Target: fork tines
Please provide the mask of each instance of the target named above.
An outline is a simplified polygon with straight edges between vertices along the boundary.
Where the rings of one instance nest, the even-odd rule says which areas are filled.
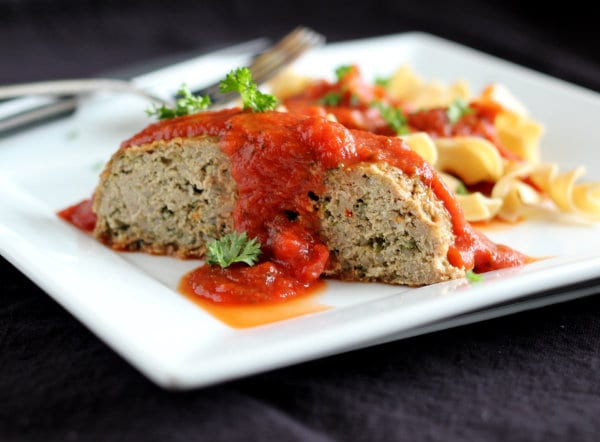
[[[297,27],[270,48],[264,52],[255,57],[249,67],[253,77],[254,82],[258,84],[265,83],[309,49],[322,45],[326,41],[324,36],[306,27]],[[215,84],[198,91],[194,91],[194,94],[201,95],[209,95],[212,100],[212,105],[220,105],[231,102],[235,94],[231,93],[225,94],[219,94],[219,84]]]
[[[325,40],[325,37],[308,28],[302,27],[298,27],[273,46],[271,49],[257,56],[250,67],[254,80],[257,84],[267,81],[306,51],[316,46],[323,44]]]

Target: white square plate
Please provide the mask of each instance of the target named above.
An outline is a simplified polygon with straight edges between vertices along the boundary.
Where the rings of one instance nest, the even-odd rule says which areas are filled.
[[[489,233],[492,238],[534,256],[553,256],[522,268],[489,273],[483,283],[471,284],[461,280],[415,289],[374,284],[354,284],[331,281],[318,301],[334,308],[254,328],[240,330],[229,328],[175,291],[180,276],[200,262],[135,254],[116,253],[57,218],[55,212],[90,195],[97,181],[99,169],[123,140],[150,123],[143,111],[149,104],[136,97],[101,96],[85,102],[74,116],[0,141],[0,252],[139,370],[160,385],[169,388],[190,388],[206,385],[352,349],[460,323],[588,294],[594,289],[540,296],[542,292],[566,285],[600,277],[600,226],[557,224],[541,220],[522,223],[510,229]],[[431,36],[415,33],[334,44],[304,56],[296,65],[299,72],[331,78],[336,65],[358,62],[367,78],[389,74],[402,63],[409,63],[422,77],[447,81],[466,78],[476,92],[492,81],[504,83],[528,106],[532,114],[548,128],[542,146],[544,159],[558,162],[564,170],[585,163],[590,180],[600,180],[600,123],[600,98],[597,94]],[[183,80],[193,87],[216,80],[232,68],[246,63],[245,56],[206,56],[140,77],[138,81],[157,92],[174,91]],[[499,305],[528,299],[528,304],[498,309]],[[481,309],[496,308],[492,313],[481,313]]]

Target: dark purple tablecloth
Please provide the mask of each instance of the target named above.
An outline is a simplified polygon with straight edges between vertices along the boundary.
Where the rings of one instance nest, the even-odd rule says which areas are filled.
[[[0,440],[94,440],[319,441],[462,440],[485,441],[595,441],[600,439],[600,296],[590,298],[311,362],[192,392],[175,394],[155,387],[6,261],[0,259]],[[523,2],[425,1],[317,2],[274,2],[270,5],[232,0],[216,2],[180,1],[0,0],[0,83],[91,74],[161,57],[214,48],[264,35],[276,38],[298,23],[311,26],[336,40],[415,30],[431,32],[600,91],[600,35],[594,13],[576,1],[536,8]]]

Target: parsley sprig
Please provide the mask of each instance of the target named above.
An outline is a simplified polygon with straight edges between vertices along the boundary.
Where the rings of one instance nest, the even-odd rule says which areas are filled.
[[[352,65],[340,65],[342,66],[338,66],[335,70],[335,74],[338,82],[342,80],[352,69]]]
[[[258,262],[258,257],[261,253],[260,244],[256,238],[249,239],[245,232],[240,233],[236,232],[232,232],[218,239],[207,245],[208,251],[206,255],[208,265],[219,265],[224,268],[229,266],[234,263],[243,262],[251,266]]]
[[[150,116],[155,116],[160,120],[196,113],[201,110],[206,109],[211,103],[210,97],[206,96],[194,96],[185,83],[184,82],[178,91],[178,97],[175,104],[175,107],[171,108],[164,105],[164,104],[157,108],[156,103],[146,110],[146,113]]]
[[[329,106],[338,106],[340,103],[342,99],[342,95],[340,93],[336,92],[329,92],[320,99],[319,102],[324,105]]]
[[[461,181],[460,180],[454,192],[458,195],[467,195],[470,193],[465,184]]]
[[[448,119],[451,124],[454,124],[460,120],[464,116],[469,114],[473,112],[473,110],[463,98],[457,98],[451,103],[446,112]]]
[[[375,80],[375,84],[384,88],[387,88],[389,85],[391,79],[390,77],[386,77],[378,76]]]
[[[471,283],[478,283],[483,281],[484,277],[480,274],[476,273],[471,269],[466,272],[466,276],[467,280]]]
[[[409,129],[406,117],[400,108],[397,108],[382,102],[377,101],[372,104],[378,108],[382,117],[391,128],[399,135],[404,135],[409,133]]]
[[[244,109],[250,109],[254,112],[263,112],[269,110],[273,110],[277,105],[277,100],[274,96],[260,92],[257,86],[253,81],[251,71],[246,67],[240,67],[228,73],[225,79],[220,82],[220,92],[224,93],[233,92],[238,92],[242,99]]]

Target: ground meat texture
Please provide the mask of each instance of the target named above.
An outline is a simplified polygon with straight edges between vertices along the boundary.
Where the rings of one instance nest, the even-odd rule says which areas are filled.
[[[385,164],[368,164],[362,163],[349,168],[329,171],[326,178],[326,192],[318,198],[318,203],[321,219],[321,234],[331,252],[332,263],[329,275],[351,281],[376,281],[394,284],[423,285],[464,276],[464,270],[452,266],[447,259],[448,246],[454,242],[450,218],[441,201],[436,199],[431,189],[415,178],[409,177],[398,169]]]
[[[186,139],[177,138],[166,142],[161,141],[123,149],[115,154],[102,173],[100,183],[95,192],[94,208],[97,218],[94,236],[118,250],[136,250],[157,254],[167,254],[182,257],[202,257],[206,251],[206,244],[231,231],[233,227],[232,213],[237,197],[236,185],[231,177],[229,160],[219,148],[217,139],[208,136]]]
[[[94,209],[98,218],[94,235],[104,242],[118,249],[134,250],[185,257],[200,257],[206,252],[206,244],[233,229],[232,213],[237,200],[237,187],[230,174],[231,164],[229,159],[219,148],[218,139],[210,136],[185,139],[180,138],[124,148],[115,154],[104,171],[95,194]],[[417,178],[408,176],[395,167],[379,163],[360,163],[350,167],[334,169],[326,173],[324,190],[321,194],[309,193],[309,197],[321,221],[319,235],[330,250],[331,256],[326,276],[354,281],[376,281],[395,284],[422,285],[464,276],[464,270],[450,265],[447,259],[448,248],[454,241],[450,217],[442,202]]]

